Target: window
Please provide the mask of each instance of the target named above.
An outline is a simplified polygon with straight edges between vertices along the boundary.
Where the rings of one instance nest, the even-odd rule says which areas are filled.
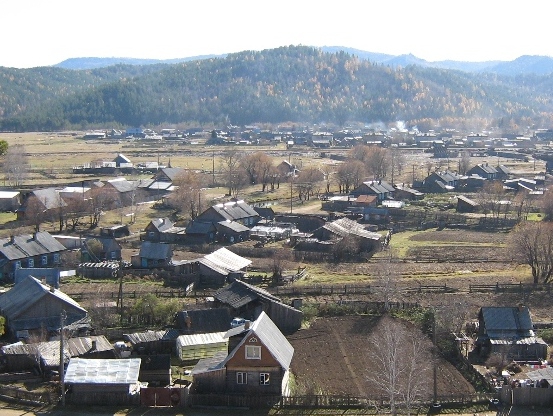
[[[253,346],[247,345],[246,348],[246,359],[261,359],[261,346]]]
[[[43,255],[41,258],[41,264],[43,265],[47,265],[48,259],[46,255]]]
[[[34,259],[28,259],[28,266],[29,268],[33,268],[34,266]]]
[[[58,253],[54,253],[53,258],[54,263],[57,264],[60,262],[60,254]]]
[[[268,373],[260,373],[259,378],[260,381],[260,385],[269,385],[270,383],[270,374]]]
[[[111,254],[111,259],[117,259],[117,253],[116,251],[112,251]]]
[[[16,269],[22,268],[21,267],[21,261],[16,261],[14,267]]]
[[[245,372],[237,372],[237,384],[247,384],[247,373]]]

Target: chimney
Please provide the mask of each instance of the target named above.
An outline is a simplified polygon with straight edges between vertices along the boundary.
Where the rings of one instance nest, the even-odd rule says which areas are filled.
[[[97,342],[96,340],[92,340],[91,345],[91,351],[96,351],[97,349]]]
[[[55,287],[54,286],[50,286],[50,292],[53,293],[55,292]]]
[[[251,321],[249,320],[245,320],[244,327],[245,330],[249,330],[251,325]]]
[[[15,243],[15,236],[11,235],[10,238],[10,243],[13,243],[11,244]]]

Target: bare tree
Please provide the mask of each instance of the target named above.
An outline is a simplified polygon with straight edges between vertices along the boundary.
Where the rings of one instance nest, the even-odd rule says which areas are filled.
[[[461,175],[465,175],[470,168],[471,166],[471,159],[470,152],[468,151],[463,151],[459,160],[459,166],[458,164],[459,174]]]
[[[553,275],[553,224],[548,222],[527,222],[519,224],[512,232],[510,242],[513,258],[522,264],[527,264],[531,269],[534,284],[542,283],[546,284],[551,282]]]
[[[385,252],[387,256],[385,260],[376,264],[374,270],[374,275],[375,283],[378,292],[384,300],[386,310],[390,310],[390,303],[398,293],[397,287],[399,280],[399,272],[396,261],[397,260],[393,255],[391,249]]]
[[[4,160],[4,170],[8,184],[14,187],[18,187],[22,185],[28,174],[28,159],[24,145],[15,144],[17,145],[9,146],[6,152]]]
[[[339,187],[340,193],[349,193],[353,189],[360,184],[364,176],[365,172],[365,166],[362,162],[353,159],[349,159],[340,165],[337,171],[336,175]]]
[[[505,193],[502,182],[500,181],[487,181],[482,188],[478,194],[478,199],[484,213],[485,214],[491,213],[493,217],[499,217],[501,213],[502,203]]]
[[[300,200],[309,200],[312,195],[317,191],[317,185],[320,185],[323,179],[323,175],[319,169],[313,167],[309,167],[301,171],[298,176],[294,181],[297,185],[296,184],[298,191]]]
[[[178,212],[184,214],[187,218],[194,219],[199,215],[202,209],[203,205],[201,198],[201,189],[204,187],[208,180],[206,176],[200,173],[193,171],[183,171],[174,181],[174,183],[177,187],[176,191],[172,193],[168,200],[168,204]]]
[[[408,414],[410,415],[413,403],[429,391],[429,364],[431,360],[427,351],[428,340],[424,338],[423,334],[414,330],[408,331],[403,324],[385,315],[381,320],[370,340],[369,359],[375,362],[377,369],[367,378],[375,385],[380,387],[382,393],[389,399],[391,415],[397,415],[399,403],[404,402]]]
[[[247,175],[250,184],[262,184],[262,191],[265,191],[268,183],[273,166],[273,159],[263,152],[256,152],[246,155],[240,159],[240,165]]]
[[[235,149],[232,149],[227,151],[222,155],[220,163],[221,163],[221,168],[228,190],[228,195],[235,195],[241,186],[246,180],[246,173],[240,163],[243,155]]]
[[[328,193],[330,192],[330,188],[332,184],[333,180],[333,177],[335,173],[335,167],[329,164],[325,164],[320,167],[320,170],[324,176],[325,192]]]

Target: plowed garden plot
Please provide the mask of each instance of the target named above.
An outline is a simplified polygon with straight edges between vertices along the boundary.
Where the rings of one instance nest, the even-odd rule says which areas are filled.
[[[344,317],[321,318],[314,322],[309,329],[302,329],[288,338],[296,350],[291,366],[297,384],[302,387],[327,394],[342,394],[379,399],[382,393],[379,386],[370,381],[370,375],[378,370],[374,360],[371,356],[369,337],[381,318],[370,316],[342,316]],[[456,394],[460,395],[473,393],[474,389],[453,366],[444,360],[440,360],[438,368],[438,395]],[[433,390],[431,365],[428,363],[427,369],[418,375],[423,379],[430,398]],[[426,346],[429,352],[432,346],[429,339]],[[419,331],[410,325],[406,326],[412,331]]]

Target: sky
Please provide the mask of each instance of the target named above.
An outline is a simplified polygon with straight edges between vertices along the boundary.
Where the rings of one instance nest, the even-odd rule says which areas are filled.
[[[500,0],[285,0],[273,1],[251,0],[48,0],[2,0],[0,19],[0,66],[22,68],[55,65],[69,58],[100,57],[168,59],[276,48],[289,45],[322,46],[340,46],[393,55],[411,54],[428,61],[452,60],[477,62],[494,60],[509,61],[523,55],[553,56],[553,43],[551,39],[551,5],[545,0],[508,1]]]

